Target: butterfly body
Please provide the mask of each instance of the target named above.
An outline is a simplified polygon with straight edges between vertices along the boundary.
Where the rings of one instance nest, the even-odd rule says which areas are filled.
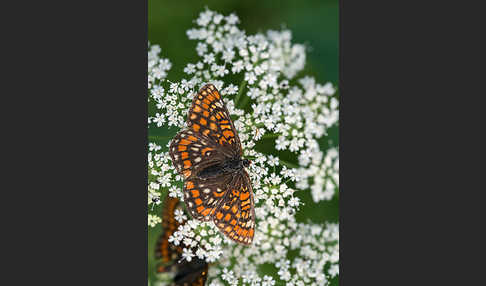
[[[197,176],[204,179],[212,177],[216,177],[230,173],[237,173],[243,170],[244,168],[249,166],[250,161],[246,159],[236,158],[232,158],[225,161],[221,164],[212,165],[202,170]]]
[[[169,152],[173,163],[178,173],[184,177],[184,201],[189,211],[194,218],[204,221],[212,220],[224,235],[235,241],[246,245],[251,244],[254,234],[255,219],[253,193],[249,176],[245,169],[252,162],[242,158],[243,152],[239,137],[226,107],[219,93],[213,84],[207,84],[194,96],[192,105],[188,112],[187,123],[188,128],[181,131],[175,136],[170,145]]]

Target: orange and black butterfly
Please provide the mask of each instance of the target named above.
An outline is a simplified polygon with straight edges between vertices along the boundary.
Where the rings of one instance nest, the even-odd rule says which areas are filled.
[[[255,218],[253,193],[249,176],[245,169],[252,162],[242,158],[243,152],[239,138],[228,111],[217,89],[211,84],[207,84],[195,95],[188,113],[187,123],[188,127],[177,134],[171,143],[169,152],[176,170],[184,177],[184,200],[189,211],[194,218],[204,221],[212,220],[219,229],[228,237],[234,241],[247,245],[251,244],[254,236]]]
[[[179,263],[182,258],[182,247],[173,245],[169,243],[168,239],[178,228],[181,224],[175,219],[174,214],[175,209],[178,208],[182,209],[179,199],[167,197],[165,207],[164,205],[162,216],[162,227],[163,231],[156,244],[155,257],[161,260],[156,269],[157,273],[169,273],[173,275],[172,279],[173,283],[171,285],[180,286],[201,286],[205,284],[208,273],[208,263],[196,257],[195,257],[190,261],[184,260]]]

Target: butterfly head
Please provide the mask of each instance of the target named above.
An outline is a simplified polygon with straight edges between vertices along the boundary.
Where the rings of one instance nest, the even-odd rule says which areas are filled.
[[[252,160],[244,159],[243,158],[243,163],[244,167],[249,167],[252,162],[250,161]]]

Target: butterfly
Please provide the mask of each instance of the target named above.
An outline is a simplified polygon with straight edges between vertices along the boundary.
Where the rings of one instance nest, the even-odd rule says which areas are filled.
[[[253,193],[249,175],[245,170],[252,162],[247,159],[242,159],[243,152],[240,140],[229,113],[219,92],[213,84],[207,84],[200,89],[193,99],[187,118],[187,128],[179,132],[172,141],[169,148],[169,153],[177,172],[184,177],[184,201],[192,217],[202,221],[208,221],[212,220],[222,233],[233,241],[246,245],[251,244],[254,236],[255,218]]]
[[[201,286],[205,284],[208,273],[208,263],[196,257],[194,257],[191,261],[183,260],[179,263],[182,258],[182,247],[173,245],[169,243],[168,239],[178,228],[181,224],[174,218],[174,211],[178,208],[182,209],[179,199],[175,198],[167,197],[165,207],[164,205],[162,216],[162,227],[163,231],[156,244],[155,257],[162,260],[157,266],[156,271],[158,273],[171,274],[172,285],[179,286]]]

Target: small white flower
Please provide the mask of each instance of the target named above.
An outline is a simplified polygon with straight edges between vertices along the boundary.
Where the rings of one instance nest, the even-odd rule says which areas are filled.
[[[192,258],[194,255],[190,249],[186,248],[183,249],[182,258],[187,260],[189,263],[192,259]]]
[[[176,209],[174,212],[174,216],[176,220],[180,223],[184,222],[187,218],[184,214],[184,211],[180,209]]]

